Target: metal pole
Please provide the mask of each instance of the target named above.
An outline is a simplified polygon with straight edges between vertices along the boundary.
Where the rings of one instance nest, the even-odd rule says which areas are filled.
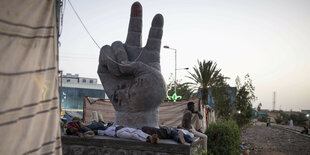
[[[60,110],[60,114],[61,112],[62,107],[61,109],[62,103],[62,93],[63,95],[62,88],[63,75],[63,71],[60,71],[60,77],[61,75],[60,82],[60,88],[59,93],[60,91],[59,99],[60,97],[59,104],[60,107],[59,108]],[[58,82],[58,84],[59,84],[59,83]]]
[[[174,49],[175,51],[175,80],[174,91],[176,95],[176,85],[177,81],[176,83],[177,78],[176,80],[177,76],[177,51],[178,50]]]
[[[175,54],[175,71],[174,86],[174,92],[176,96],[176,87],[177,81],[176,83],[177,78],[176,80],[177,76],[177,49],[171,48],[170,47],[166,45],[167,46],[162,46],[165,48],[169,49],[174,50]]]

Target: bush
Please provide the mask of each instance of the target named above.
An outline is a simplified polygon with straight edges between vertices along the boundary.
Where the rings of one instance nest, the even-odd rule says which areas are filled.
[[[258,117],[258,121],[263,122],[267,122],[267,116],[263,116],[259,118]]]
[[[244,128],[243,127],[248,125],[251,122],[252,118],[252,114],[251,107],[248,107],[248,109],[244,111],[239,114],[239,113],[234,114],[233,119],[234,120],[235,120],[237,124],[240,128]]]
[[[231,120],[224,120],[222,121],[210,124],[210,125],[206,132],[206,133],[208,137],[208,154],[239,154],[238,148],[240,144],[240,133],[241,135],[240,129],[235,121]]]
[[[277,117],[276,120],[277,123],[289,124],[289,121],[292,120],[293,120],[294,125],[301,126],[305,126],[307,121],[308,121],[308,119],[305,114],[301,113],[288,115],[289,114],[286,114],[282,111],[280,111],[280,117]]]
[[[305,126],[307,121],[308,121],[308,119],[304,113],[300,113],[296,115],[294,114],[290,115],[290,117],[293,121],[294,125],[303,126]]]
[[[275,120],[277,124],[281,124],[282,120],[281,117],[276,117]]]

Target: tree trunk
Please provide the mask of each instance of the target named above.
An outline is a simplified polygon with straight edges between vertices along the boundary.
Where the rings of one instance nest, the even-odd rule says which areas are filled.
[[[202,101],[203,105],[207,105],[208,103],[207,104],[208,98],[208,90],[205,88],[203,88],[202,91]]]

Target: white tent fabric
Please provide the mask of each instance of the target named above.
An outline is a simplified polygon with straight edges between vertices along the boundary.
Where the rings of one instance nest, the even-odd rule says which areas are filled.
[[[60,133],[58,88],[57,73],[58,69],[57,56],[56,4],[55,0],[0,0],[0,140],[0,155],[37,154],[62,154]]]
[[[184,100],[176,102],[165,102],[160,105],[159,110],[159,124],[160,124],[172,127],[176,127],[180,125],[181,125],[181,123],[184,111],[187,107],[187,103],[190,101],[197,103],[200,101],[197,97],[196,99],[190,100]],[[100,99],[88,97],[84,97],[83,117],[84,123],[88,124],[91,123],[92,118],[91,118],[93,110],[94,111],[99,112],[103,117],[104,121],[107,122],[114,121],[114,115],[115,111],[112,104],[109,100]],[[195,104],[195,109],[198,109],[198,104]]]

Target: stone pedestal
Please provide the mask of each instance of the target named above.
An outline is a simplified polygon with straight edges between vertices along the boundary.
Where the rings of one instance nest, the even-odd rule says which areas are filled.
[[[191,151],[198,151],[197,147],[200,142],[199,140],[192,144],[193,145],[187,144],[179,144],[171,140],[160,140],[160,144],[153,144],[134,140],[130,140],[118,138],[103,136],[95,136],[91,138],[80,138],[76,136],[72,136],[62,135],[62,146],[64,155],[95,155],[99,154],[110,155],[187,155],[191,154]]]

